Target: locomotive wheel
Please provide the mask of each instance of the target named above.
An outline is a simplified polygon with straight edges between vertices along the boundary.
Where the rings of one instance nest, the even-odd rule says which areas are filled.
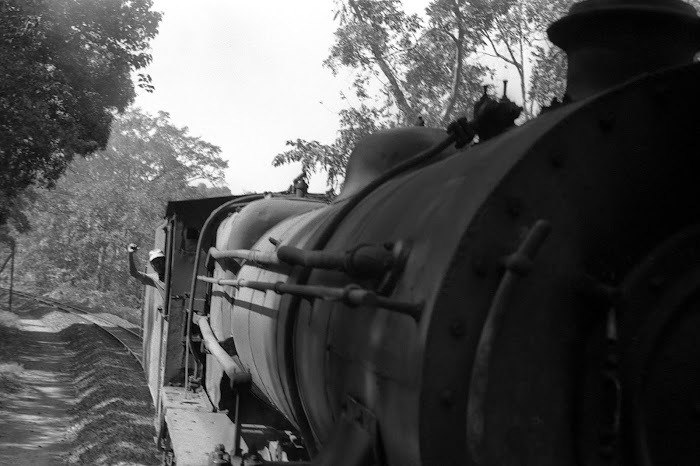
[[[624,285],[619,316],[620,342],[620,361],[622,381],[624,441],[631,447],[625,454],[632,464],[643,466],[679,465],[697,465],[700,459],[700,386],[700,346],[697,339],[700,334],[700,227],[692,227],[678,234],[653,251],[629,276]]]

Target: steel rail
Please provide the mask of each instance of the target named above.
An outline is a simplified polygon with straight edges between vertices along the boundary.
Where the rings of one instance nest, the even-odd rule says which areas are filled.
[[[74,305],[62,303],[53,299],[41,297],[28,293],[19,291],[15,289],[12,293],[23,298],[32,300],[55,308],[63,312],[74,315],[94,325],[123,346],[138,362],[143,368],[142,347],[142,341],[138,332],[129,329],[107,319],[97,316],[90,311],[86,310]],[[0,286],[0,290],[4,292],[9,292],[7,288]],[[134,344],[126,341],[128,339],[135,340]],[[123,335],[116,335],[121,332]]]

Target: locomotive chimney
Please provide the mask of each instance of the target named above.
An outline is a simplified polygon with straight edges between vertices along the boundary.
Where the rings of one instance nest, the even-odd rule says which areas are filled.
[[[700,18],[692,6],[680,0],[585,0],[573,5],[568,14],[551,25],[547,32],[551,41],[563,49],[568,55],[567,97],[574,101],[583,99],[641,74],[675,66],[693,63],[694,54],[700,49]]]

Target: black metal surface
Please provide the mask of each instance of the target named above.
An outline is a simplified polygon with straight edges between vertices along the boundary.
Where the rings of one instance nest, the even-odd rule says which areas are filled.
[[[700,20],[693,6],[679,0],[587,0],[574,4],[567,15],[551,25],[547,32],[551,41],[563,49],[568,55],[567,88],[565,100],[580,100],[604,91],[642,74],[677,66],[692,64],[696,52],[700,49]]]
[[[245,262],[233,278],[213,278],[218,284],[240,286],[231,302],[236,351],[288,419],[298,422],[316,460],[350,460],[347,441],[357,442],[353,464],[372,464],[368,436],[347,420],[342,401],[350,396],[372,413],[384,461],[389,465],[485,465],[516,464],[544,466],[609,464],[617,458],[634,458],[630,464],[647,465],[638,459],[638,425],[656,440],[643,442],[653,465],[676,461],[689,465],[697,457],[690,447],[682,457],[669,452],[673,428],[665,427],[656,410],[650,410],[654,422],[631,421],[627,395],[630,384],[629,326],[623,312],[614,333],[607,324],[621,282],[644,256],[665,238],[698,217],[691,200],[700,194],[691,171],[676,168],[689,165],[698,149],[691,110],[700,104],[700,96],[692,92],[700,72],[695,66],[645,77],[591,99],[562,107],[490,141],[428,165],[419,164],[373,184],[351,201],[341,202],[291,225],[263,233],[253,249],[265,254],[286,246],[296,252],[316,248],[326,269],[309,267],[307,260],[291,260],[292,270]],[[385,310],[375,299],[343,300],[343,293],[354,279],[330,252],[352,250],[363,244],[410,243],[386,300],[426,303],[418,322]],[[654,379],[636,390],[646,405],[678,410],[677,404],[663,402],[695,391],[693,378],[682,388],[686,365],[669,371],[663,360],[689,351],[690,333],[678,330],[696,326],[692,317],[681,317],[681,324],[662,326],[675,343],[659,347],[646,362]],[[514,277],[529,271],[527,280],[513,281],[513,297],[499,313],[499,329],[489,341],[488,364],[478,366],[481,329],[487,324],[504,273]],[[520,254],[503,260],[522,243],[530,226],[541,217],[552,222],[552,234],[534,265]],[[481,425],[471,451],[466,440],[469,423]],[[358,279],[359,292],[374,289],[376,277]],[[471,375],[481,367],[489,383],[480,385]],[[276,292],[298,294],[297,298],[272,299]],[[663,373],[673,374],[671,388],[664,384]],[[683,448],[694,431],[675,443]],[[479,415],[467,409],[469,403],[477,403]],[[620,342],[609,344],[619,329]],[[668,113],[681,117],[671,122]]]
[[[506,259],[506,270],[495,294],[484,323],[475,353],[471,372],[467,411],[467,441],[472,457],[479,462],[484,434],[485,413],[485,398],[488,388],[491,361],[498,339],[500,328],[506,312],[511,307],[512,294],[518,281],[528,274],[531,268],[534,257],[542,246],[551,228],[550,223],[540,219],[533,226],[516,251]]]
[[[700,65],[688,65],[697,44],[697,17],[678,1],[588,0],[550,30],[572,59],[569,84],[570,99],[533,121],[454,154],[450,146],[473,137],[471,126],[458,124],[447,140],[424,128],[385,132],[362,143],[348,189],[332,206],[284,220],[244,247],[266,254],[281,252],[286,265],[250,260],[205,281],[237,289],[217,290],[232,316],[228,324],[237,355],[267,399],[300,430],[317,466],[328,464],[410,466],[443,465],[503,466],[691,465],[700,462],[698,409],[700,345],[695,344],[700,326],[700,235],[699,184],[693,167],[700,149],[696,111],[700,106]],[[383,254],[371,254],[367,271],[397,269],[388,278],[349,266],[346,253],[367,245],[410,244],[392,257],[394,268]],[[420,318],[410,319],[390,309],[398,304],[422,303]],[[546,219],[553,229],[543,246],[545,228],[537,219]],[[510,126],[513,107],[506,105],[507,123],[500,131]]]
[[[670,464],[681,466],[696,464],[700,455],[698,412],[698,394],[700,390],[700,373],[697,369],[700,347],[696,342],[700,328],[700,265],[700,226],[691,226],[673,235],[655,248],[633,269],[624,281],[619,320],[621,331],[620,338],[623,373],[624,424],[630,448],[625,452],[627,460],[641,466],[654,466]]]

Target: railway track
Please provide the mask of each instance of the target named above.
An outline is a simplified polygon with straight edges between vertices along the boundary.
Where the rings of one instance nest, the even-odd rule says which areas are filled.
[[[142,347],[142,341],[139,332],[125,327],[117,320],[122,320],[115,316],[111,317],[103,314],[99,316],[89,311],[73,305],[62,303],[58,301],[47,298],[41,297],[21,291],[13,290],[12,293],[14,297],[18,297],[24,299],[26,303],[31,302],[36,302],[76,316],[95,325],[111,338],[119,342],[139,363],[143,368]],[[9,293],[9,289],[4,287],[0,287],[0,302],[5,302],[6,298]],[[24,303],[17,303],[17,308],[22,308]]]

